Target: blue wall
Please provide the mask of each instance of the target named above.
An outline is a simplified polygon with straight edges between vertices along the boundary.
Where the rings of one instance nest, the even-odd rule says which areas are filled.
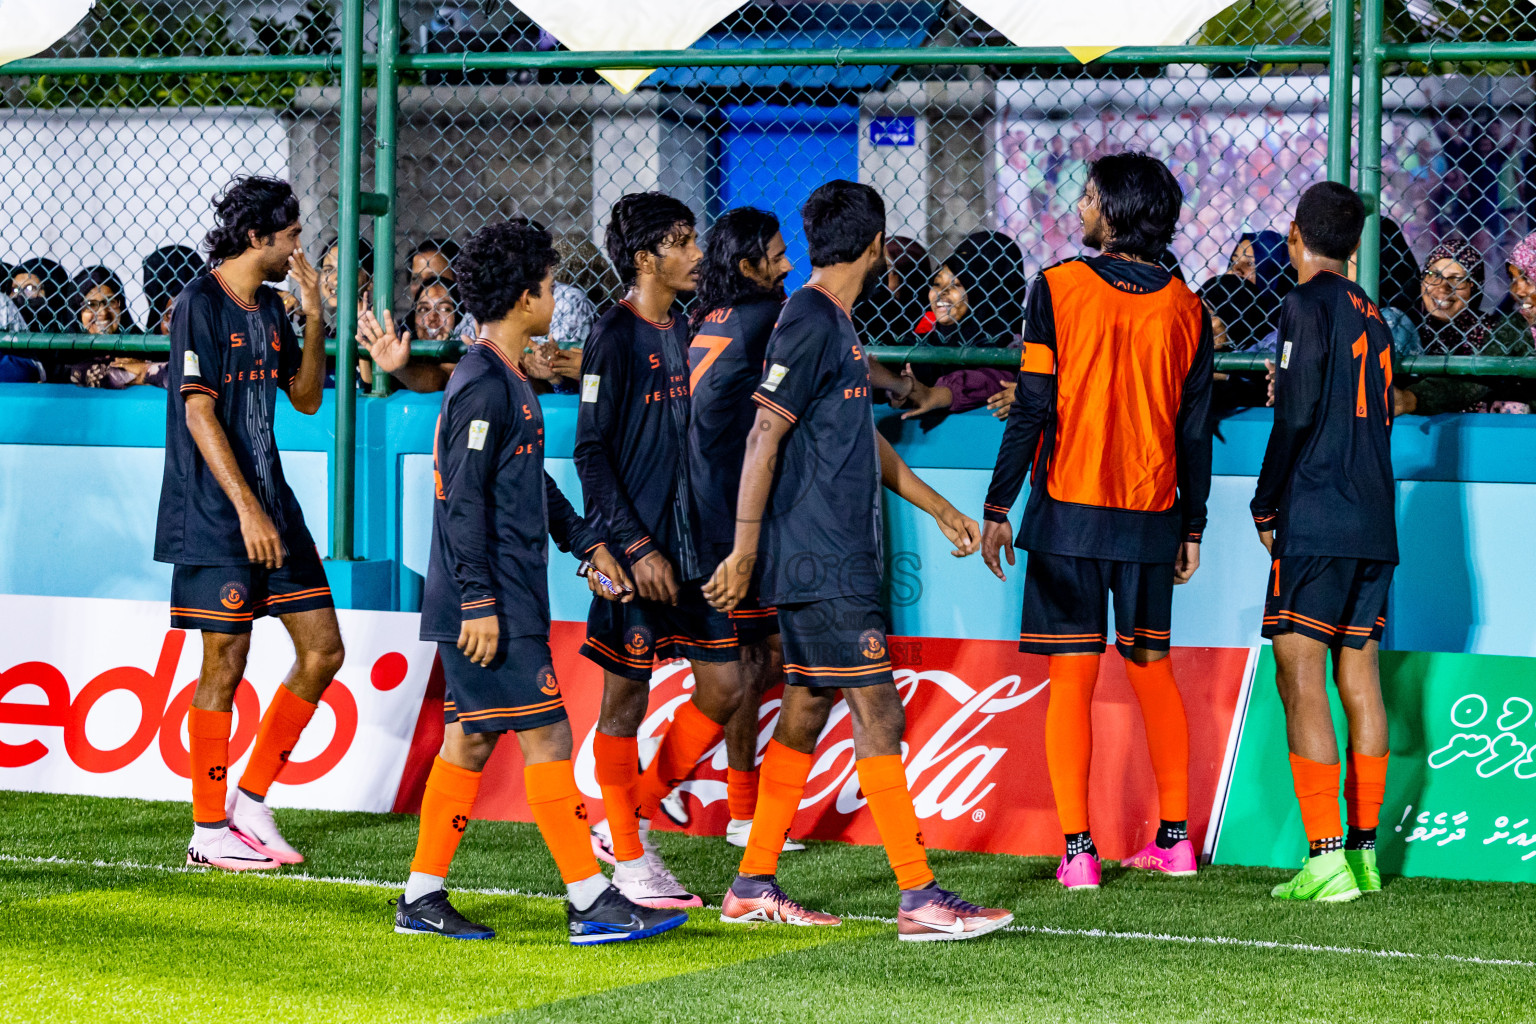
[[[116,393],[46,385],[0,385],[0,592],[164,600],[170,572],[150,558],[161,471],[165,394],[149,387]],[[1401,419],[1394,432],[1402,558],[1389,614],[1388,647],[1536,656],[1536,604],[1527,588],[1536,576],[1536,417],[1462,415]],[[1211,518],[1196,579],[1176,592],[1174,635],[1180,645],[1243,646],[1256,643],[1268,560],[1257,541],[1246,509],[1269,428],[1269,413],[1256,409],[1223,421],[1216,449]],[[431,515],[430,454],[438,397],[401,393],[385,399],[362,398],[359,405],[357,538],[360,556],[392,562],[396,607],[416,608]],[[893,630],[903,634],[1009,639],[1017,635],[1023,564],[1011,568],[1007,584],[995,580],[976,557],[957,562],[931,521],[893,497],[887,524]],[[971,515],[979,513],[1002,427],[980,411],[950,418],[931,431],[880,414],[899,451],[925,478]],[[305,418],[280,401],[277,429],[286,469],[323,551],[329,521],[326,504],[332,406]],[[580,491],[569,456],[574,437],[574,399],[545,398],[551,473],[575,501]],[[571,557],[556,554],[550,569],[555,617],[584,619],[588,599]]]

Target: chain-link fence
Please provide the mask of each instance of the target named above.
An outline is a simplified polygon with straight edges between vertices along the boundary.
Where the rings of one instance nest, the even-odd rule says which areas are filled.
[[[1334,176],[1381,200],[1361,248],[1359,276],[1391,313],[1405,369],[1487,377],[1426,399],[1425,409],[1510,407],[1528,397],[1514,378],[1531,372],[1536,308],[1515,245],[1536,226],[1536,146],[1530,61],[1536,58],[1536,6],[1525,0],[1465,4],[1431,0],[1274,0],[1233,5],[1183,47],[1116,51],[1085,66],[1058,50],[1017,50],[956,3],[748,3],[683,54],[598,56],[567,52],[511,6],[308,0],[308,5],[102,0],[74,34],[48,54],[0,69],[0,257],[4,264],[0,352],[36,360],[51,379],[115,386],[152,379],[167,302],[199,265],[194,251],[211,221],[210,199],[239,172],[286,176],[299,192],[307,247],[325,258],[324,288],[338,351],[350,357],[355,303],[391,309],[414,328],[423,357],[440,358],[469,327],[447,280],[452,244],[493,219],[521,213],[548,226],[565,251],[566,306],[599,311],[614,301],[618,281],[599,250],[609,208],[625,192],[659,188],[687,201],[704,231],[725,209],[752,204],[778,215],[798,284],[809,271],[797,208],[814,187],[835,176],[872,183],[888,202],[892,274],[858,312],[867,341],[896,369],[909,360],[924,387],[938,386],[942,365],[1013,364],[1024,286],[1039,268],[1084,252],[1076,204],[1095,157],[1136,149],[1168,162],[1185,194],[1185,212],[1166,263],[1203,295],[1215,321],[1223,371],[1261,374],[1230,386],[1228,403],[1262,402],[1262,358],[1274,350],[1279,303],[1294,282],[1283,242],[1297,197],[1311,183]],[[612,88],[597,67],[658,67],[629,95]],[[351,399],[338,402],[338,438],[350,437]],[[580,316],[557,342],[580,345]],[[351,358],[336,370],[350,396]]]

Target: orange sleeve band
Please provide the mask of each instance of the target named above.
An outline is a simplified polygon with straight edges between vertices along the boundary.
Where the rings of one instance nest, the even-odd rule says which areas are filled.
[[[1056,366],[1055,353],[1049,346],[1037,343],[1024,343],[1020,367],[1022,372],[1045,374],[1054,374]]]

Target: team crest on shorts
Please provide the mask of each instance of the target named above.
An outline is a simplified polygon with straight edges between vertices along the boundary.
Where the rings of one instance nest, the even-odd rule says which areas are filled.
[[[242,584],[235,582],[229,582],[220,587],[220,602],[226,609],[237,610],[245,606],[247,595],[246,589]]]
[[[559,685],[555,674],[551,666],[545,666],[537,672],[536,677],[541,692],[551,697],[559,695]]]
[[[884,634],[879,630],[873,628],[864,631],[860,636],[859,645],[859,651],[867,660],[876,661],[886,657],[887,649]]]
[[[650,632],[646,627],[636,626],[629,629],[625,636],[625,650],[634,657],[644,657],[650,653],[652,646],[652,637]]]

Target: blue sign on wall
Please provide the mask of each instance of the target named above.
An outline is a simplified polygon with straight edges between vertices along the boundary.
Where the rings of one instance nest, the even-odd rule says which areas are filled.
[[[871,120],[869,127],[869,136],[871,144],[877,146],[912,146],[916,144],[915,116],[897,116],[895,117],[878,117]]]

